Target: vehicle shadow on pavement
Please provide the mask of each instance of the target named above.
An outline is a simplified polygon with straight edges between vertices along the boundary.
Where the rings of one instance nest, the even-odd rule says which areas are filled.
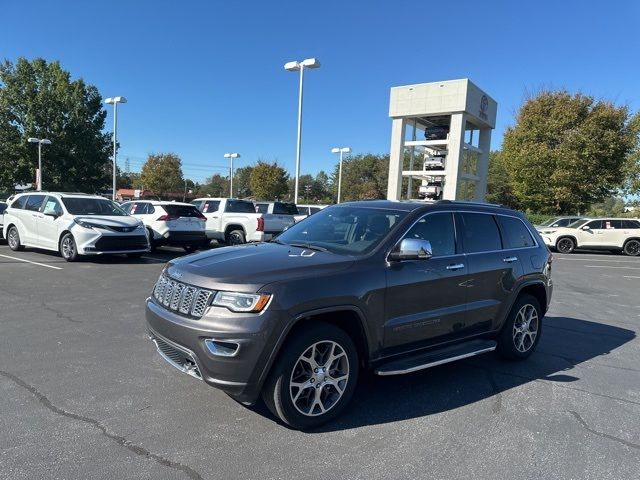
[[[399,421],[426,416],[454,409],[477,402],[489,401],[487,408],[494,414],[499,414],[502,407],[501,393],[508,390],[536,380],[560,382],[573,382],[579,379],[570,370],[575,366],[607,354],[635,338],[633,331],[600,323],[565,317],[545,317],[544,330],[536,351],[529,359],[522,362],[511,362],[501,359],[496,352],[406,375],[382,377],[369,374],[362,375],[354,398],[347,410],[337,419],[307,433],[328,432]]]

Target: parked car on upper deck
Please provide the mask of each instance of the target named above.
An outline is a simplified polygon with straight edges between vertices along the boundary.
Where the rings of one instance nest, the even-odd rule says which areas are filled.
[[[140,221],[130,216],[115,203],[102,197],[83,194],[48,192],[33,192],[16,195],[5,211],[3,231],[11,250],[21,250],[26,246],[58,251],[66,261],[76,261],[79,256],[124,253],[131,257],[138,257],[150,250],[144,227]]]
[[[491,205],[441,201],[435,203],[368,201],[334,205],[289,228],[272,242],[211,250],[167,263],[146,303],[146,317],[150,337],[162,358],[182,372],[222,390],[244,403],[253,404],[261,395],[270,411],[293,428],[312,428],[341,414],[354,393],[361,369],[369,369],[379,375],[400,375],[495,350],[508,359],[522,360],[531,355],[539,341],[552,293],[551,255],[536,231],[519,212]]]
[[[553,217],[544,222],[539,225],[535,225],[535,228],[539,231],[546,230],[554,228],[563,227],[567,227],[571,224],[577,221],[586,218],[579,216],[562,216],[560,217]]]

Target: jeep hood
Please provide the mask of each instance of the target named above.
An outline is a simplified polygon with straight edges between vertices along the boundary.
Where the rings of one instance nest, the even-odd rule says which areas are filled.
[[[166,273],[173,278],[192,285],[218,290],[232,290],[246,292],[254,292],[267,284],[279,281],[288,281],[331,273],[349,268],[354,262],[353,257],[272,243],[262,243],[220,248],[180,258],[172,261],[168,264]]]

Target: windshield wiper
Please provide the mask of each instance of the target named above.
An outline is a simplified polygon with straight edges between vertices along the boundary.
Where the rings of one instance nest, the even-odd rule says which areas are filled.
[[[272,238],[270,241],[269,239],[269,243],[276,243],[282,245],[289,245],[276,238]]]
[[[308,249],[310,250],[314,250],[322,252],[328,252],[330,251],[326,248],[320,246],[314,245],[312,245],[308,243],[292,243],[287,245],[295,247]]]

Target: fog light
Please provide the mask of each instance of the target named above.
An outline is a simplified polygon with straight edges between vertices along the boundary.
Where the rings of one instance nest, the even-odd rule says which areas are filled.
[[[231,357],[236,355],[239,349],[239,344],[234,342],[220,341],[212,339],[206,339],[205,344],[210,353],[214,355],[219,356]]]

